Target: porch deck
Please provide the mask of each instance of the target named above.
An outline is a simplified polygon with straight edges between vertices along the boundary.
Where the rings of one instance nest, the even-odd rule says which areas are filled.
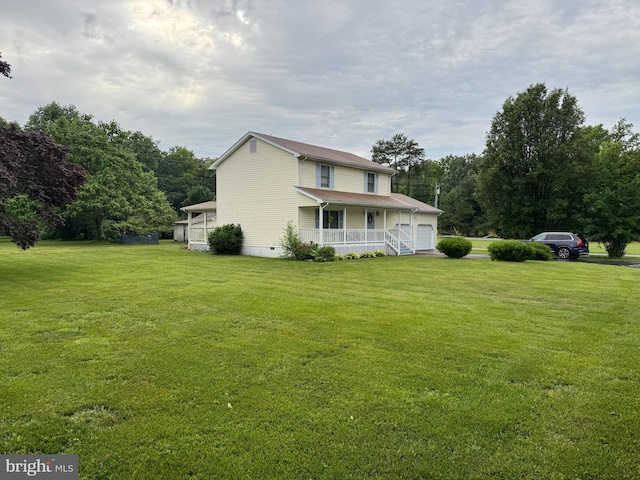
[[[192,243],[197,243],[208,244],[208,235],[216,228],[214,227],[207,228],[201,227],[194,227],[192,226],[189,230],[189,241]]]
[[[360,253],[367,251],[382,250],[391,255],[406,255],[415,253],[413,238],[401,229],[308,229],[299,229],[298,232],[301,240],[306,243],[313,243],[319,245],[332,245],[338,253],[346,254],[351,252]],[[208,235],[215,228],[192,227],[189,231],[189,245],[204,248],[208,247]]]
[[[383,229],[299,229],[299,234],[302,241],[306,243],[314,243],[320,245],[330,245],[334,247],[338,253],[345,253],[354,252],[359,253],[366,250],[375,250],[380,249],[395,255],[402,255],[414,253],[413,240],[411,236],[402,230],[396,229],[389,230]]]

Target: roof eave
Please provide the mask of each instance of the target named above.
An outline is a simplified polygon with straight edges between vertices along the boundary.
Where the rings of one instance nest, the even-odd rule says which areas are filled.
[[[203,204],[195,204],[197,205],[192,205],[181,207],[180,210],[186,212],[212,212],[217,211],[217,205],[203,206]]]

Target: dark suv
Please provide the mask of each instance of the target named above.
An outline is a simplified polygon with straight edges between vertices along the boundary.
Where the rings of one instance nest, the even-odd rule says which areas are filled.
[[[531,242],[536,242],[545,244],[549,246],[554,254],[562,259],[577,258],[581,255],[589,255],[589,244],[587,240],[575,233],[563,232],[543,232],[530,239]]]

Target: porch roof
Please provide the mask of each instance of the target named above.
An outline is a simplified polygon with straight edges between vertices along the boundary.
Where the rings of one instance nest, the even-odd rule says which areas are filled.
[[[439,215],[442,211],[434,207],[402,194],[397,194],[393,193],[389,196],[368,194],[353,193],[340,191],[300,187],[296,187],[296,190],[320,203],[326,202],[332,204],[370,207],[375,208],[382,208],[398,210],[413,210],[423,213],[433,213]]]
[[[213,201],[209,201],[197,204],[182,207],[181,210],[187,212],[196,212],[217,211],[217,202]]]
[[[196,216],[192,218],[191,222],[192,226],[193,224],[204,223],[204,219],[205,213],[201,213],[201,214]],[[207,222],[214,222],[216,219],[216,213],[214,212],[208,212],[206,213],[207,217]],[[185,222],[189,222],[187,221],[185,220]]]

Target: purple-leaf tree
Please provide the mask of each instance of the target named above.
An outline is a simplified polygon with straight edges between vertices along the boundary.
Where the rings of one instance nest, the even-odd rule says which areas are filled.
[[[77,190],[83,183],[85,178],[81,167],[66,160],[67,149],[57,144],[44,133],[25,131],[15,124],[4,124],[0,121],[0,230],[10,237],[20,248],[26,249],[36,244],[44,226],[54,227],[64,222],[60,210],[74,200]]]

